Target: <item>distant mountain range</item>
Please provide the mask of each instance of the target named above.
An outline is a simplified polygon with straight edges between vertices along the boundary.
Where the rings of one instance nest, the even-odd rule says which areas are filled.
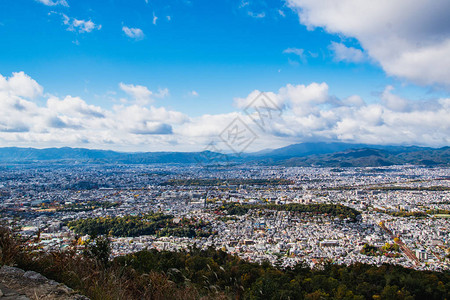
[[[450,147],[446,147],[438,149],[417,149],[416,147],[401,149],[395,147],[388,149],[365,148],[355,149],[351,149],[339,152],[301,157],[293,157],[272,163],[287,166],[311,166],[334,167],[373,167],[410,164],[414,165],[437,166],[441,166],[450,165]]]
[[[200,163],[204,164],[225,163],[253,163],[263,165],[298,166],[347,167],[363,167],[368,166],[372,167],[407,164],[432,166],[439,165],[450,165],[450,147],[434,148],[411,146],[391,146],[341,143],[308,143],[294,144],[282,148],[238,155],[226,155],[207,151],[201,152],[148,152],[126,153],[107,150],[94,150],[79,148],[53,148],[43,149],[10,147],[6,148],[0,148],[0,163],[21,163],[44,162],[75,163],[100,163],[141,164],[174,163]]]
[[[290,166],[311,166],[334,167],[373,167],[410,164],[415,165],[437,166],[450,165],[450,147],[435,148],[412,146],[397,146],[375,145],[359,144],[337,143],[304,143],[302,144],[296,144],[274,150],[263,155],[258,163],[263,164]]]

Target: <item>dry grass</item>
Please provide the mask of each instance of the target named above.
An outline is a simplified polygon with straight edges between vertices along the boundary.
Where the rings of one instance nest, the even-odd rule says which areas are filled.
[[[113,263],[106,267],[94,259],[77,253],[73,250],[45,253],[33,251],[17,239],[8,228],[0,227],[0,264],[16,266],[25,270],[32,270],[40,273],[49,278],[65,284],[80,293],[85,295],[93,300],[146,299],[158,300],[181,299],[191,300],[198,299],[225,299],[223,295],[214,294],[201,296],[196,288],[189,286],[178,286],[163,273],[153,272],[145,274],[139,273],[130,267],[126,267]]]

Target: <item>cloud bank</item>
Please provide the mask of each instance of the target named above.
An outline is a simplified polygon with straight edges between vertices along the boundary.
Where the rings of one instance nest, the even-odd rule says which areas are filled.
[[[238,116],[259,136],[249,150],[280,146],[298,142],[319,140],[377,144],[408,144],[440,146],[450,145],[450,98],[415,101],[405,99],[395,94],[393,87],[387,86],[376,103],[367,103],[357,95],[342,99],[330,95],[328,83],[315,83],[283,86],[278,91],[266,92],[267,96],[282,110],[282,114],[274,114],[262,131],[243,110],[261,93],[256,90],[244,97],[234,99],[235,111],[223,114],[207,114],[197,117],[191,117],[181,112],[154,105],[157,100],[168,95],[169,91],[164,89],[154,92],[144,86],[120,83],[118,87],[130,97],[126,101],[107,109],[88,103],[79,97],[72,96],[58,97],[44,93],[43,87],[22,71],[7,77],[0,75],[0,146],[31,146],[35,147],[70,146],[135,151],[159,151],[163,150],[182,151],[200,151],[212,141],[218,141],[219,134]]]

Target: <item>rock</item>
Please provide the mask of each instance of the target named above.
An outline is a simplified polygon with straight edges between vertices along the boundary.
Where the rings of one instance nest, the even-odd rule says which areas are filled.
[[[17,276],[24,276],[22,275],[26,272],[24,270],[14,267],[3,265],[0,269],[0,274],[3,274]]]
[[[89,298],[83,295],[74,295],[73,298],[75,300],[90,300]]]
[[[36,272],[32,271],[26,271],[23,275],[23,277],[33,280],[40,281],[47,281],[48,279],[44,276]]]
[[[65,285],[52,280],[50,280],[41,274],[34,271],[26,271],[14,267],[4,266],[0,268],[0,300],[26,300],[35,299],[58,300],[66,300],[73,299],[86,300],[90,299],[84,296],[75,294],[73,290]]]
[[[49,284],[53,286],[57,286],[61,284],[53,280],[49,280],[48,283]]]
[[[0,295],[1,300],[31,300],[27,297],[22,293],[20,293],[17,291],[9,288],[0,283],[1,297]]]

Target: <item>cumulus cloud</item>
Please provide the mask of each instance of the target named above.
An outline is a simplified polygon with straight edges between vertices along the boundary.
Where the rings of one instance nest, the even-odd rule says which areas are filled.
[[[363,52],[359,49],[352,47],[348,47],[341,43],[332,42],[329,48],[333,51],[334,59],[337,61],[341,61],[355,63],[363,62],[365,60],[365,56]]]
[[[121,82],[119,85],[120,89],[121,89],[126,93],[134,98],[138,104],[144,105],[149,103],[153,101],[151,97],[153,94],[147,87],[139,85],[127,84],[125,84]]]
[[[128,120],[126,124],[121,124],[129,129],[135,126],[132,124],[140,124],[148,122],[158,122],[162,123],[164,122],[172,124],[182,124],[187,121],[187,117],[183,114],[179,112],[167,110],[166,108],[162,107],[156,107],[152,106],[148,108],[137,105],[124,106],[125,105],[114,106],[113,110],[113,114],[124,120]]]
[[[43,87],[39,85],[36,81],[29,76],[22,72],[14,72],[10,78],[3,77],[0,73],[0,92],[9,93],[14,96],[29,98],[34,98],[43,94]]]
[[[425,0],[399,0],[395,1],[385,0],[374,1],[368,0],[343,0],[339,1],[325,0],[288,0],[288,5],[299,13],[300,22],[312,30],[316,27],[321,27],[331,33],[339,34],[357,39],[370,57],[378,61],[387,74],[410,80],[423,85],[436,84],[450,86],[450,22],[447,14],[450,10],[450,2],[446,0],[436,0],[432,2]]]
[[[269,102],[273,109],[285,109],[294,111],[298,115],[308,114],[321,109],[320,104],[329,103],[333,103],[332,98],[328,93],[328,85],[325,83],[312,83],[308,85],[293,85],[289,84],[279,89],[278,93],[272,92],[264,92],[270,100],[265,102]],[[248,107],[254,106],[256,100],[257,102],[262,91],[255,90],[245,98],[234,98],[234,104],[239,108],[244,109]]]
[[[43,89],[38,83],[22,72],[18,72],[9,77],[0,76],[0,141],[2,145],[31,146],[81,146],[88,145],[103,148],[115,145],[115,149],[129,145],[135,145],[127,150],[138,147],[145,150],[146,145],[153,144],[152,150],[173,144],[175,140],[173,126],[180,126],[189,120],[184,114],[161,107],[143,106],[136,104],[115,106],[111,109],[106,109],[88,103],[79,97],[67,96],[62,98],[52,95],[43,95]],[[139,95],[139,86],[131,85],[123,85],[130,88],[130,93],[139,96],[145,97],[145,93]],[[163,96],[168,94],[168,89],[161,89],[153,96]],[[42,104],[32,100],[37,97],[44,97],[48,100]]]
[[[184,135],[192,137],[200,137],[215,138],[219,136],[225,129],[236,117],[241,116],[241,114],[237,112],[231,112],[233,113],[211,115],[209,114],[203,115],[199,117],[191,119],[191,121],[182,128],[181,127],[180,132]]]
[[[321,104],[327,102],[330,98],[328,91],[328,85],[325,83],[312,83],[308,85],[293,85],[289,84],[285,87],[281,88],[278,95],[286,102],[289,102],[294,110],[299,109],[311,108],[317,104]],[[308,113],[310,109],[306,110],[308,111],[298,112],[300,114]]]
[[[403,112],[408,110],[409,108],[409,104],[407,100],[400,97],[390,92],[394,90],[394,87],[390,86],[387,86],[383,92],[381,96],[384,105],[389,109],[393,111]]]
[[[393,93],[394,88],[388,85],[381,94],[378,102],[367,104],[360,96],[356,95],[343,99],[339,99],[329,94],[329,89],[327,83],[312,83],[308,85],[287,85],[274,92],[265,93],[279,106],[283,108],[283,112],[280,117],[270,119],[261,138],[270,140],[274,137],[282,137],[287,141],[325,140],[375,144],[413,144],[441,146],[450,144],[450,119],[446,116],[450,115],[450,99],[434,99],[424,102],[405,99]],[[254,91],[245,98],[236,98],[235,103],[237,107],[243,108],[251,104],[261,91]],[[270,146],[269,142],[266,146]]]
[[[55,96],[51,96],[47,101],[47,108],[56,113],[57,113],[72,117],[76,117],[89,116],[93,118],[105,118],[105,112],[100,108],[96,106],[92,105],[88,105],[85,101],[78,97],[67,96],[61,100]]]
[[[306,57],[304,49],[296,48],[288,48],[283,51],[284,54],[293,54],[298,57],[301,61],[302,63],[306,63]]]
[[[93,31],[94,30],[99,30],[103,27],[101,25],[97,25],[93,22],[90,20],[81,20],[74,18],[70,17],[63,13],[59,14],[62,16],[63,20],[63,24],[67,26],[67,30],[70,31],[81,33],[88,33]]]
[[[150,135],[159,134],[171,134],[173,133],[172,126],[168,124],[160,123],[145,123],[145,125],[143,129],[138,129],[131,131],[132,133],[139,134],[152,134]]]
[[[253,90],[247,97],[243,98],[238,97],[234,99],[234,104],[237,108],[245,110],[246,108],[256,106],[253,104],[258,104],[258,99],[262,92],[258,90]],[[282,108],[284,105],[284,100],[276,94],[272,92],[264,92],[273,104],[275,108],[276,107]]]
[[[47,6],[55,6],[59,5],[67,7],[69,7],[69,6],[66,0],[59,0],[55,1],[49,0],[36,0],[36,1],[41,3]]]
[[[140,40],[144,38],[144,35],[143,31],[139,28],[130,28],[126,26],[123,26],[122,29],[123,32],[129,37],[136,40]],[[156,24],[156,19],[155,22]]]
[[[163,89],[159,88],[157,94],[151,91],[145,86],[129,84],[119,83],[120,89],[133,98],[136,103],[140,105],[146,105],[153,102],[155,98],[163,98],[169,96],[169,90],[166,88]]]
[[[151,135],[162,134],[167,135],[173,133],[172,125],[179,125],[184,123],[188,118],[182,113],[167,110],[163,107],[157,108],[153,106],[149,108],[138,105],[125,106],[121,105],[113,107],[113,115],[119,120],[123,120],[125,121],[114,125],[116,130],[142,135]]]
[[[131,151],[191,150],[202,151],[210,142],[220,141],[219,136],[237,117],[241,120],[259,137],[248,150],[255,150],[312,140],[321,140],[376,144],[414,144],[436,146],[449,145],[450,139],[450,98],[415,101],[396,95],[394,87],[388,86],[381,92],[378,101],[367,103],[360,96],[356,95],[341,99],[331,95],[327,83],[291,84],[282,87],[276,91],[263,93],[281,113],[271,115],[263,130],[254,121],[253,111],[248,116],[246,108],[255,104],[255,99],[261,96],[261,91],[255,90],[245,97],[233,99],[237,110],[224,114],[207,114],[195,117],[190,117],[180,112],[147,104],[156,95],[168,94],[164,89],[154,93],[144,86],[120,83],[118,87],[131,96],[134,102],[120,104],[107,109],[88,103],[80,97],[69,96],[59,97],[42,93],[43,89],[38,83],[23,72],[18,72],[8,77],[0,76],[0,142],[5,146],[88,146],[94,148],[110,148]],[[46,97],[46,102],[33,100],[37,97]],[[224,145],[217,144],[219,149],[229,149]]]

